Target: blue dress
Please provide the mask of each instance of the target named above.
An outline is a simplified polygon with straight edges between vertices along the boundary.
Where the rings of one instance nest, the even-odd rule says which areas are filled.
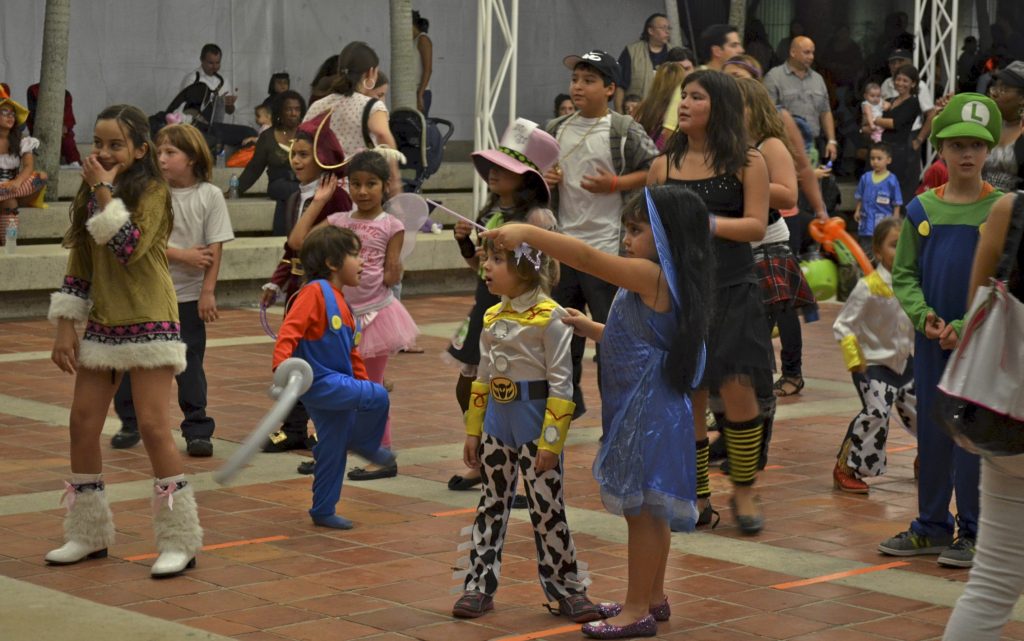
[[[672,387],[662,372],[672,338],[677,330],[676,311],[657,313],[644,304],[638,294],[620,288],[613,302],[601,343],[602,417],[605,433],[602,445],[593,466],[593,473],[601,488],[602,501],[608,511],[620,515],[634,515],[646,508],[657,517],[669,521],[677,531],[691,531],[696,522],[695,436],[691,401]]]

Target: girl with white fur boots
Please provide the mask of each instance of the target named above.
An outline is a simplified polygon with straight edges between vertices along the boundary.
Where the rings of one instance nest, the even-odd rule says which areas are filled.
[[[64,501],[68,509],[64,525],[65,543],[44,557],[52,565],[65,565],[105,556],[116,535],[104,487],[100,438],[109,406],[125,372],[130,372],[140,432],[154,471],[154,527],[159,555],[150,572],[154,578],[174,576],[193,566],[203,541],[193,489],[184,479],[181,458],[170,431],[169,400],[173,375],[186,369],[185,346],[181,341],[177,304],[165,252],[172,225],[170,192],[158,168],[145,114],[133,106],[117,105],[105,109],[96,119],[93,153],[83,161],[83,182],[72,206],[72,222],[63,244],[71,250],[62,288],[51,297],[49,317],[58,327],[51,359],[65,372],[76,375],[70,418],[71,481],[65,485]],[[74,322],[85,322],[85,335],[80,341]]]

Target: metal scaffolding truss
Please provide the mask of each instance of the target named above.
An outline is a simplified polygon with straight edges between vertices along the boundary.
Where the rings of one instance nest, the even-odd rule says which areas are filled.
[[[494,121],[494,116],[503,88],[507,84],[509,123],[516,118],[517,78],[518,26],[519,0],[478,0],[477,52],[477,75],[474,126],[474,150],[498,148],[499,134]],[[474,176],[474,209],[478,212],[482,208],[487,194],[486,185],[479,176]],[[503,43],[504,49],[497,68],[493,69],[492,52],[495,43]]]
[[[956,66],[958,49],[957,36],[957,24],[959,5],[959,0],[915,0],[915,61],[915,65],[919,71],[921,85],[932,90],[941,89],[940,95],[955,93],[956,81]],[[933,158],[934,150],[929,148],[929,159]],[[929,29],[925,32],[926,24]]]

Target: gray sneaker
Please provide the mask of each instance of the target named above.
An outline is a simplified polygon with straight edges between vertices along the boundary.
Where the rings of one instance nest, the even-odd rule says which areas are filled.
[[[941,537],[928,537],[920,535],[909,529],[881,542],[878,547],[878,551],[891,556],[909,556],[944,553],[954,543],[952,535]],[[973,555],[973,541],[971,549]]]
[[[965,536],[958,536],[949,547],[942,551],[937,560],[938,564],[945,567],[966,568],[972,568],[976,543],[975,539],[969,538]]]

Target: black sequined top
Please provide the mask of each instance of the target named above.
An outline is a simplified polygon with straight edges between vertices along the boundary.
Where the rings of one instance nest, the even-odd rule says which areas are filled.
[[[673,178],[668,178],[665,183],[678,184],[693,191],[703,200],[710,214],[731,218],[742,218],[744,214],[743,184],[733,173],[699,180],[688,180]],[[749,243],[728,240],[715,236],[713,245],[716,259],[715,286],[721,288],[745,282],[756,283],[753,254]]]

